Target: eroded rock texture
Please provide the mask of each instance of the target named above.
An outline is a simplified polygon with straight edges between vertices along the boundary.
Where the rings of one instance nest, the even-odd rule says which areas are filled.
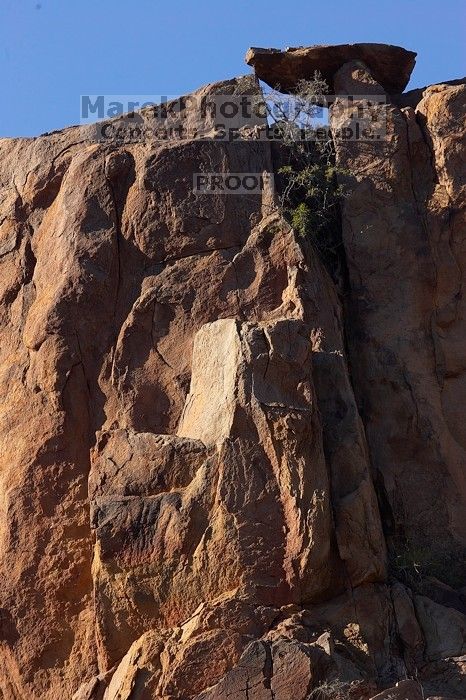
[[[0,699],[5,700],[116,700],[183,699],[306,700],[319,686],[341,698],[464,696],[466,633],[463,556],[465,539],[464,497],[466,360],[464,350],[464,149],[461,117],[466,87],[461,85],[426,88],[417,107],[390,107],[387,141],[380,145],[353,143],[338,147],[338,159],[350,173],[351,193],[344,205],[342,235],[350,282],[343,299],[309,243],[299,240],[281,217],[273,191],[241,197],[193,193],[193,172],[271,172],[274,166],[270,143],[252,138],[228,143],[190,138],[162,143],[96,143],[92,127],[70,129],[38,138],[0,140],[1,456]],[[429,552],[433,573],[421,589],[396,581],[399,556],[425,557]],[[344,94],[375,80],[363,63],[340,66],[334,83]],[[252,77],[206,87],[202,93],[259,92]]]
[[[254,67],[257,76],[274,88],[278,86],[283,90],[292,90],[300,79],[310,79],[317,70],[333,90],[335,74],[342,66],[353,60],[361,61],[368,66],[374,79],[390,93],[400,93],[406,88],[415,63],[416,53],[398,46],[369,43],[358,43],[356,44],[328,45],[318,45],[307,47],[290,47],[283,51],[275,49],[250,48],[246,55],[245,62]]]
[[[352,292],[348,310],[348,330],[354,384],[365,423],[372,464],[380,480],[380,491],[388,503],[387,533],[419,557],[430,557],[439,570],[448,569],[452,580],[465,581],[464,544],[466,537],[465,499],[466,495],[466,440],[463,405],[466,387],[466,359],[463,339],[465,308],[463,288],[465,216],[464,205],[464,111],[466,86],[462,85],[429,87],[415,109],[390,107],[387,116],[387,138],[376,144],[352,142],[337,145],[339,162],[350,172],[350,194],[343,207],[343,238]],[[358,63],[348,63],[334,76],[338,91],[358,94],[374,80]],[[346,120],[345,110],[338,110],[338,128]]]

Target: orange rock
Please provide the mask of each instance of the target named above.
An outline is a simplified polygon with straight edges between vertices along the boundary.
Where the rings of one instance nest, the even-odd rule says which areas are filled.
[[[343,241],[350,282],[343,301],[310,242],[299,240],[282,217],[272,188],[244,197],[193,193],[193,172],[272,172],[277,154],[268,143],[249,136],[231,143],[193,138],[200,114],[186,114],[187,132],[180,142],[96,143],[96,126],[73,128],[34,139],[0,140],[0,385],[3,399],[0,414],[0,697],[5,700],[84,700],[214,698],[305,698],[329,688],[342,697],[365,700],[417,672],[426,693],[460,695],[465,675],[461,554],[464,543],[464,427],[461,414],[464,385],[463,206],[461,104],[464,85],[427,88],[416,107],[388,109],[388,140],[380,147],[357,143],[338,145],[338,158],[351,173],[352,190],[343,209]],[[431,568],[428,592],[387,580],[386,540],[391,553]],[[334,77],[338,88],[377,85],[364,66],[345,63]],[[196,94],[260,94],[255,78],[247,77],[205,87]],[[155,126],[150,111],[142,112],[141,124]]]

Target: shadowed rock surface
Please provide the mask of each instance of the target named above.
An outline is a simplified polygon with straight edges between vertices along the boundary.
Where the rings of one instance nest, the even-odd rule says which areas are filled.
[[[293,90],[300,79],[311,79],[317,70],[328,83],[332,92],[334,88],[333,77],[343,65],[353,60],[361,61],[369,68],[374,78],[388,94],[404,92],[415,64],[416,53],[397,46],[372,43],[356,43],[358,44],[320,45],[305,47],[288,48],[283,51],[278,49],[250,48],[245,56],[246,63],[253,67],[257,76],[274,88],[279,86],[282,91]]]
[[[342,244],[349,277],[342,296],[309,241],[301,240],[283,219],[273,189],[241,197],[193,192],[193,173],[274,172],[276,152],[267,141],[246,136],[233,142],[195,139],[200,115],[189,114],[184,138],[163,142],[96,142],[96,126],[77,127],[32,139],[0,140],[0,378],[2,394],[0,476],[0,700],[227,700],[308,700],[320,696],[361,699],[466,698],[465,540],[465,354],[464,83],[426,87],[414,108],[388,105],[386,138],[382,143],[336,142],[337,158],[351,187],[342,210]],[[383,89],[363,63],[339,60],[333,83],[341,95]],[[261,94],[252,76],[204,87],[198,94]],[[336,131],[350,116],[336,107],[330,117]],[[142,126],[154,127],[150,110],[138,115]]]

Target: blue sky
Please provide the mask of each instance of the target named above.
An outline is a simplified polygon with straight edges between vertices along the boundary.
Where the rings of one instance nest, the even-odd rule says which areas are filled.
[[[0,76],[3,93],[3,107],[0,113],[0,136],[31,136],[79,122],[79,98],[81,94],[143,95],[154,94],[176,95],[188,92],[203,84],[250,72],[243,60],[248,46],[279,47],[327,43],[380,42],[399,44],[419,53],[409,88],[465,76],[465,46],[466,0],[360,0],[356,2],[336,0],[256,0],[228,2],[173,0],[162,2],[154,0],[0,0]]]

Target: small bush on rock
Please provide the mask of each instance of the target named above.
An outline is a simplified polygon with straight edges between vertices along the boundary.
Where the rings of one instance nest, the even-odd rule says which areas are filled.
[[[347,191],[337,180],[337,176],[346,173],[335,164],[335,151],[329,128],[315,127],[314,120],[328,91],[328,86],[317,72],[313,79],[299,81],[292,96],[283,96],[278,87],[266,96],[266,103],[269,119],[280,143],[280,165],[277,179],[281,205],[286,218],[300,236],[310,240],[333,276],[341,272],[342,252],[340,204]]]

